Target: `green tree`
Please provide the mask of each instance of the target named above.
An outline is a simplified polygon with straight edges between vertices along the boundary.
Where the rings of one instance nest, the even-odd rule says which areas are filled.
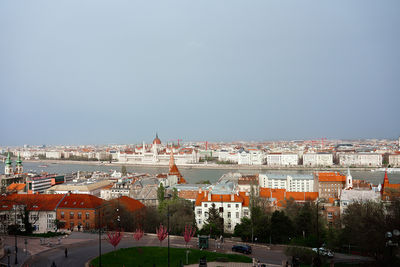
[[[210,208],[209,207],[208,213],[208,217],[203,227],[200,231],[201,234],[210,235],[216,237],[220,236],[223,232],[223,220],[219,212],[216,208],[214,202]]]
[[[157,198],[160,206],[162,204],[165,198],[165,189],[162,183],[161,182],[157,190]]]
[[[127,174],[127,169],[125,165],[124,164],[121,168],[121,172],[122,176],[126,176]]]
[[[293,228],[292,223],[289,217],[287,216],[286,215],[284,211],[276,211],[272,214],[271,221],[272,242],[281,244],[288,243],[293,236]]]

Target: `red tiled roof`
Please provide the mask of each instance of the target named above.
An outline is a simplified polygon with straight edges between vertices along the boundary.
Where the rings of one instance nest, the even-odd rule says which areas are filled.
[[[13,183],[9,185],[6,190],[9,191],[20,191],[24,189],[26,185],[27,184],[21,183]]]
[[[104,200],[95,196],[87,194],[68,194],[70,195],[66,195],[62,202],[60,203],[59,208],[73,208],[92,209],[96,208],[99,206],[104,202]]]
[[[198,191],[196,190],[182,190],[178,192],[178,197],[181,198],[189,200],[193,200],[197,198]]]
[[[118,199],[113,199],[108,202],[112,203],[114,206],[116,206],[119,200],[119,204],[124,206],[128,211],[133,212],[141,209],[145,207],[145,205],[141,203],[141,202],[137,200],[126,196],[123,196]]]
[[[58,194],[13,194],[7,196],[0,199],[0,210],[9,210],[13,208],[13,205],[27,205],[28,210],[35,211],[48,211],[55,210],[57,206],[62,199],[66,195]]]
[[[287,192],[286,189],[275,189],[260,187],[260,191],[259,193],[260,197],[267,198],[275,198],[277,201],[278,206],[282,206],[282,201],[287,200],[292,198],[296,201],[313,201],[317,199],[318,197],[318,192]]]
[[[248,206],[249,204],[249,196],[245,196],[245,192],[239,192],[239,195],[236,194],[211,194],[211,200],[208,200],[208,196],[210,193],[206,191],[202,191],[204,192],[198,192],[198,194],[196,198],[196,206],[201,206],[202,201],[203,202],[237,202],[242,203],[242,206]],[[233,195],[233,199],[232,200],[232,195]]]
[[[320,182],[345,182],[346,180],[346,176],[340,174],[336,172],[321,172],[319,173],[318,174],[318,178]]]

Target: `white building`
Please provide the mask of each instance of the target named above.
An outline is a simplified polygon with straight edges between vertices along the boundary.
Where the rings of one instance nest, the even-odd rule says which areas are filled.
[[[285,189],[289,192],[314,192],[314,176],[311,174],[295,174],[291,175],[281,174],[265,173],[267,174],[259,174],[259,183],[260,187],[275,189]]]
[[[225,150],[220,150],[218,153],[218,160],[222,162],[227,162],[238,163],[239,159],[239,155],[238,152],[231,151]]]
[[[243,150],[238,153],[238,164],[241,165],[262,165],[265,163],[266,157],[265,153],[261,150],[257,149],[249,149],[247,150]]]
[[[45,233],[49,231],[55,231],[56,227],[55,223],[56,217],[56,209],[66,195],[32,195],[26,194],[22,195],[16,194],[12,195],[9,195],[0,201],[0,232],[7,232],[8,225],[12,225],[16,222],[20,230],[25,231],[25,226],[23,220],[23,216],[26,216],[24,212],[25,208],[28,211],[29,221],[32,224],[34,233]]]
[[[46,158],[51,159],[61,159],[62,153],[61,151],[46,151],[46,155],[45,153]]]
[[[392,154],[390,155],[389,156],[389,165],[392,167],[399,167],[400,165],[400,154]]]
[[[382,166],[382,155],[377,153],[340,153],[339,156],[339,163],[341,166],[345,166],[370,167],[377,167]]]
[[[354,190],[342,190],[340,196],[340,214],[342,215],[347,208],[348,205],[357,201],[362,202],[373,201],[378,202],[381,200],[381,196],[380,192],[376,192],[372,190],[356,190],[352,189]]]
[[[298,156],[297,154],[287,153],[269,153],[271,154],[267,154],[267,165],[272,166],[297,166],[298,164]]]
[[[212,192],[199,190],[198,195],[196,199],[195,210],[195,218],[197,225],[200,229],[206,224],[208,217],[209,213],[209,209],[214,205],[219,212],[221,217],[223,217],[224,225],[224,231],[229,233],[233,233],[235,226],[240,223],[241,219],[245,216],[248,217],[250,216],[249,205],[249,198],[248,194],[243,192],[234,194],[235,193],[227,194],[213,194]]]
[[[303,166],[316,167],[321,167],[332,166],[333,164],[333,154],[329,153],[306,153],[304,154],[303,155]]]
[[[124,163],[151,164],[156,164],[165,165],[169,163],[171,150],[173,151],[176,164],[189,164],[198,163],[200,155],[197,150],[193,148],[189,148],[174,146],[170,147],[162,145],[160,140],[156,134],[156,137],[151,145],[146,145],[144,142],[142,146],[137,146],[132,150],[119,151],[117,157],[119,162]]]

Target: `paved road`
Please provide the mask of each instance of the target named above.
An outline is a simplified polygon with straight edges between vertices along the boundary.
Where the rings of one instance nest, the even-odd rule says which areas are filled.
[[[99,256],[98,235],[88,235],[86,241],[61,246],[34,255],[27,260],[23,266],[36,267],[41,267],[50,266],[54,262],[57,267],[61,267],[65,266],[72,267],[84,266],[85,263],[91,259]],[[268,250],[267,248],[259,246],[253,246],[253,253],[251,256],[255,257],[262,262],[279,265],[286,257],[281,250]],[[135,246],[159,246],[159,241],[155,235],[145,235],[139,242],[133,239],[132,235],[125,235],[118,247],[119,248],[123,248]],[[231,250],[233,243],[228,240],[221,249],[215,249],[215,243],[211,239],[210,250],[215,250],[219,252],[225,252],[232,253]],[[182,237],[170,237],[170,243],[171,247],[186,247]],[[113,248],[106,240],[102,240],[102,253],[112,252]],[[192,248],[197,246],[197,239],[195,239],[189,244]],[[68,250],[68,256],[66,259],[64,254],[65,246]],[[163,240],[163,246],[167,246],[167,240]],[[80,235],[78,239],[83,239]]]
[[[40,239],[29,239],[28,246],[28,256],[23,251],[23,245],[24,243],[22,238],[18,241],[19,247],[19,251],[18,255],[19,263],[17,266],[42,267],[50,266],[54,262],[57,267],[65,266],[72,267],[84,266],[85,263],[99,255],[99,250],[98,235],[93,234],[73,232],[69,237],[62,240],[61,245],[56,245],[56,247],[49,247],[40,245]],[[251,256],[259,260],[264,263],[281,266],[282,262],[287,260],[283,252],[284,248],[280,246],[272,246],[272,250],[268,246],[258,245],[252,245],[253,251]],[[151,234],[146,235],[139,241],[134,240],[131,234],[126,234],[117,248],[123,248],[135,246],[159,246],[160,244],[156,236]],[[231,250],[232,245],[238,243],[227,240],[221,249],[216,248],[214,240],[210,240],[210,250],[225,253],[232,253]],[[335,253],[334,262],[361,260],[365,260],[365,257]],[[183,237],[179,237],[171,236],[170,241],[171,247],[185,247]],[[106,253],[112,251],[113,247],[104,239],[102,241],[102,253]],[[190,242],[189,246],[193,248],[197,248],[197,239],[195,238]],[[13,245],[13,237],[8,237],[5,241],[6,245]],[[65,247],[68,251],[68,258],[65,257]],[[167,246],[167,240],[164,240],[162,246]],[[3,264],[7,262],[7,256],[2,260]],[[53,244],[57,243],[57,239],[52,239]],[[11,255],[11,263],[13,263],[14,255]]]

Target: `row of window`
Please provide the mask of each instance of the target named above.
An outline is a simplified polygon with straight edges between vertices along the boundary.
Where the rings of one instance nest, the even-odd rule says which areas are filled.
[[[208,207],[208,204],[207,203],[203,203],[204,207]],[[227,204],[227,207],[230,208],[231,208],[231,204]],[[238,208],[239,208],[239,204],[235,204],[235,207]],[[210,206],[211,208],[211,205]]]
[[[82,213],[80,212],[77,213],[77,218],[80,219],[82,219]],[[64,219],[65,218],[65,214],[63,211],[59,214],[61,215],[61,219]],[[74,219],[74,212],[70,212],[70,216],[69,217],[70,219]],[[85,217],[87,219],[91,218],[90,217],[90,213],[88,212],[86,212]]]

